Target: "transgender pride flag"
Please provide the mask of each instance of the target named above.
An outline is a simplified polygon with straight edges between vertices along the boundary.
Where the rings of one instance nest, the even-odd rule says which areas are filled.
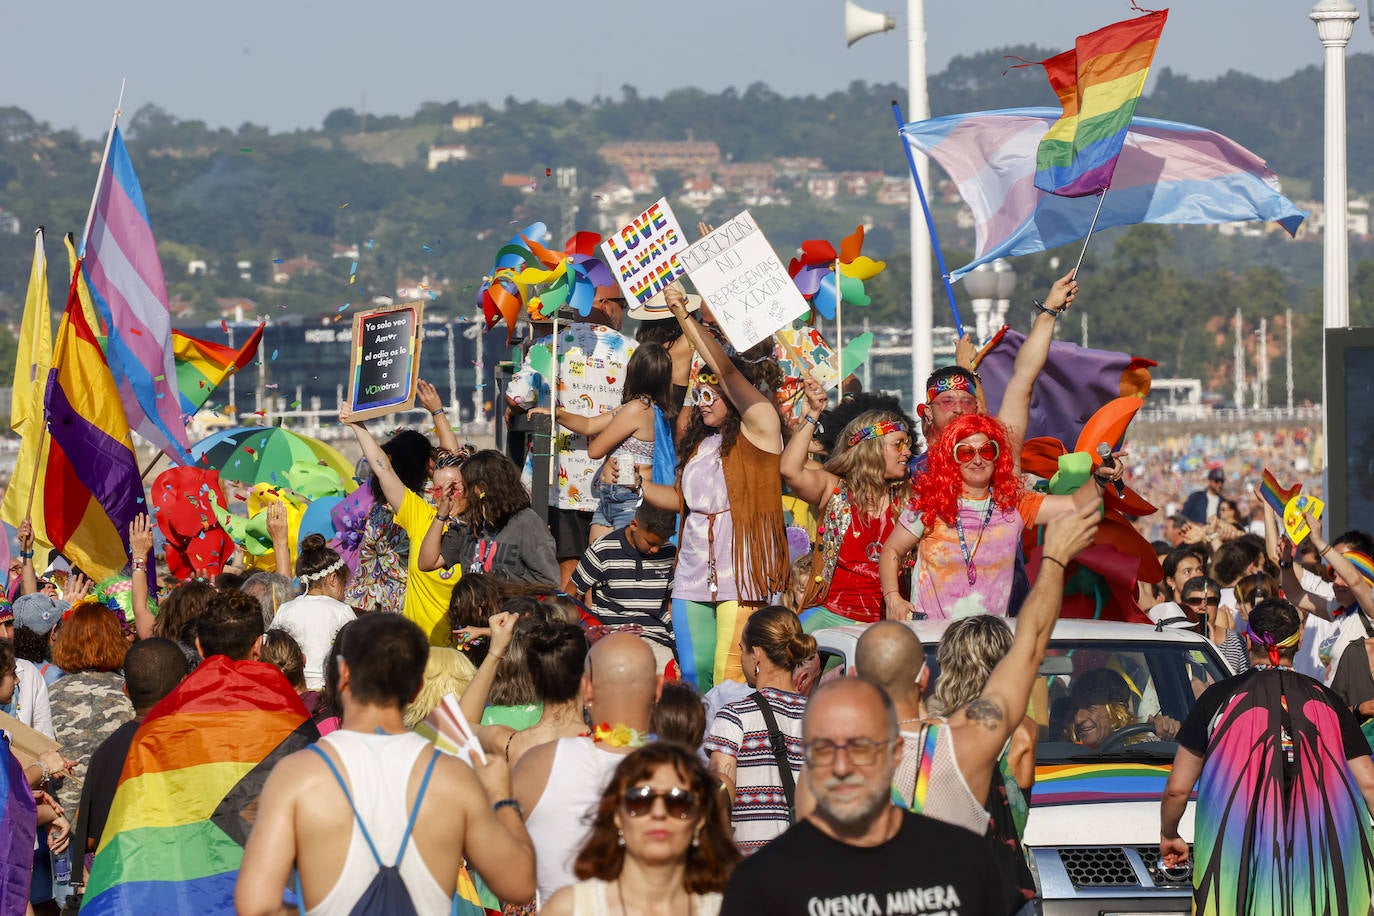
[[[108,335],[105,353],[131,428],[178,463],[191,463],[186,427],[182,417],[165,282],[141,188],[117,125],[112,130],[104,168],[100,176],[84,243],[83,273]]]
[[[1038,145],[1062,112],[1042,107],[951,115],[905,125],[901,132],[913,148],[929,155],[947,172],[973,213],[977,244],[974,260],[950,274],[955,281],[980,264],[999,258],[1038,252],[1083,238],[1088,232],[1099,197],[1058,197],[1035,187]],[[1188,124],[1136,117],[1132,122],[1097,224],[1098,228],[1144,223],[1209,224],[1250,220],[1276,221],[1292,235],[1306,215],[1280,193],[1278,179],[1258,156],[1221,134]]]

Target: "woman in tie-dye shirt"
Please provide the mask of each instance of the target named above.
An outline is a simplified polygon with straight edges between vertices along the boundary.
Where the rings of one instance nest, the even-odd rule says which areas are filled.
[[[1098,485],[1084,485],[1072,496],[1045,495],[1024,489],[1014,470],[1005,427],[993,417],[965,414],[948,425],[929,452],[928,470],[917,479],[915,498],[884,545],[880,559],[880,576],[887,619],[954,619],[983,613],[1006,616],[1018,541],[1023,530],[1093,503],[1102,496]],[[898,582],[899,565],[914,548],[916,553],[911,600],[904,597]],[[1121,471],[1100,467],[1102,481]]]

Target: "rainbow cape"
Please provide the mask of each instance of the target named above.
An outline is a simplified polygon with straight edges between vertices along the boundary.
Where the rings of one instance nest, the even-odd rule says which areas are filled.
[[[262,338],[264,325],[260,323],[242,347],[238,349],[198,339],[174,330],[171,334],[182,414],[193,414],[203,406],[213,393],[225,380],[248,364],[256,354]]]
[[[1168,13],[1166,9],[1110,25],[1076,39],[1075,48],[1040,62],[1062,106],[1064,114],[1045,135],[1037,149],[1035,187],[1058,196],[1077,197],[1097,194],[1109,188]]]
[[[88,881],[82,913],[142,916],[158,913],[234,913],[233,895],[254,805],[270,771],[279,759],[315,741],[319,735],[292,687],[275,667],[261,662],[237,662],[216,655],[200,665],[150,713],[137,732],[127,758]]]

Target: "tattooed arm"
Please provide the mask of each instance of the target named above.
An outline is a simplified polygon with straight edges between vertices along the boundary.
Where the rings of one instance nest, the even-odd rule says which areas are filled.
[[[1100,519],[1100,502],[1054,520],[1046,528],[1040,568],[1034,585],[1019,614],[1012,647],[991,672],[980,696],[950,716],[950,727],[961,772],[975,798],[986,799],[996,763],[1009,738],[1024,718],[1032,689],[1054,625],[1060,611],[1067,564],[1092,541]]]

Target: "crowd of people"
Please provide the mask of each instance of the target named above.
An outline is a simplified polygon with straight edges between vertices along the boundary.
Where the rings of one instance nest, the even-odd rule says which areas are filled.
[[[785,404],[771,343],[738,351],[716,331],[708,307],[673,286],[633,341],[620,331],[626,300],[605,286],[563,353],[580,371],[548,380],[527,364],[510,385],[509,410],[538,416],[558,393],[548,514],[532,505],[531,474],[502,450],[465,448],[436,409],[436,442],[411,429],[380,442],[345,410],[339,418],[357,435],[374,501],[353,551],[313,534],[292,545],[280,514],[267,518],[278,571],[161,582],[148,519],[133,523],[128,607],[94,600],[79,572],[55,582],[25,526],[10,601],[0,605],[0,710],[48,743],[12,741],[0,916],[20,898],[38,913],[77,903],[90,912],[531,913],[569,914],[1036,913],[1039,893],[1022,843],[1038,730],[1026,711],[1081,553],[1096,548],[1106,492],[1127,477],[1125,463],[1101,456],[1074,493],[1050,493],[1021,473],[1033,389],[1059,318],[1079,292],[1071,275],[1056,282],[1039,309],[995,416],[989,414],[973,346],[961,343],[955,365],[935,372],[913,419],[894,398],[858,392],[837,402],[813,379]],[[1374,540],[1360,531],[1294,543],[1257,493],[1257,531],[1229,504],[1219,468],[1196,497],[1170,511],[1156,550],[1163,578],[1136,583],[1139,619],[1196,631],[1214,643],[1236,677],[1197,685],[1198,704],[1184,721],[1153,716],[1155,734],[1181,747],[1162,805],[1161,854],[1172,865],[1190,857],[1178,824],[1195,782],[1206,799],[1248,766],[1236,749],[1263,734],[1278,748],[1264,780],[1338,786],[1341,812],[1324,835],[1348,855],[1310,893],[1362,913],[1374,875],[1367,803],[1374,802],[1374,768],[1358,721],[1374,721]],[[1266,888],[1233,881],[1235,851],[1197,832],[1198,902],[1213,912],[1261,912]],[[1111,729],[1110,706],[1128,702],[1124,679],[1107,669],[1073,684],[1075,741],[1094,748]],[[850,670],[823,670],[815,632],[839,624],[865,624]],[[622,385],[603,413],[578,414],[575,384],[597,366],[596,386]],[[910,620],[947,620],[934,678]],[[450,696],[474,735],[456,754],[434,722],[453,712]],[[1255,852],[1248,872],[1274,892],[1295,880]],[[1253,818],[1292,816],[1272,800],[1249,810]],[[1318,772],[1299,765],[1303,750],[1325,749]]]

